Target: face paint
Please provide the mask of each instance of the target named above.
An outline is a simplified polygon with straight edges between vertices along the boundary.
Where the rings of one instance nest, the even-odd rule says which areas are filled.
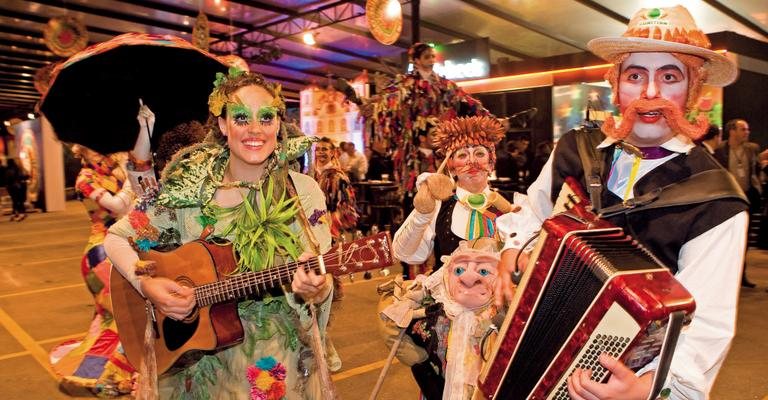
[[[238,103],[230,103],[227,105],[228,111],[231,116],[234,123],[239,126],[243,126],[251,124],[253,121],[253,114],[250,108],[244,104],[242,104],[241,100],[237,97]]]
[[[277,115],[278,109],[273,106],[261,106],[258,111],[258,120],[261,125],[267,126],[272,124],[275,119]]]

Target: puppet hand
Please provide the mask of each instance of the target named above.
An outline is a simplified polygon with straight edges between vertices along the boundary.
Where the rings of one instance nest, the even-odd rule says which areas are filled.
[[[579,400],[646,400],[650,392],[654,374],[647,373],[639,377],[622,362],[604,353],[599,356],[599,363],[611,373],[609,381],[605,384],[590,380],[592,370],[576,369],[568,379],[568,392],[572,399]]]
[[[436,207],[436,203],[435,199],[430,192],[426,184],[422,184],[424,185],[419,186],[418,190],[414,198],[413,203],[415,210],[422,214],[430,214],[434,211]]]

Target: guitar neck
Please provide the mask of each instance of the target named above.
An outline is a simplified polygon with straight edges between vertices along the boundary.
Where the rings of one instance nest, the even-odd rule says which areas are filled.
[[[285,264],[266,270],[255,272],[248,272],[229,276],[224,279],[195,287],[195,297],[198,305],[202,307],[218,303],[240,300],[254,295],[259,296],[271,289],[283,285],[290,284],[294,273],[299,268],[307,268],[318,274],[329,273],[339,276],[388,266],[393,263],[390,239],[387,232],[381,232],[375,235],[358,239],[353,242],[336,245],[321,257],[313,258],[305,262],[294,262]],[[320,268],[321,262],[325,268]]]
[[[300,267],[308,267],[318,274],[321,272],[316,258],[306,262],[295,262],[282,265],[264,271],[240,273],[219,281],[195,287],[195,296],[197,304],[202,307],[223,302],[241,300],[254,295],[259,296],[271,289],[283,285],[291,283],[294,272]]]

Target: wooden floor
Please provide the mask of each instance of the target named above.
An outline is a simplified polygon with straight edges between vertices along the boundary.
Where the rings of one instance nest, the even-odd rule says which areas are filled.
[[[0,399],[62,399],[73,398],[59,391],[57,379],[48,366],[48,350],[62,341],[83,336],[93,313],[92,300],[80,277],[79,262],[88,234],[89,225],[84,208],[79,203],[69,202],[66,211],[42,214],[32,214],[23,223],[9,222],[7,215],[0,222]],[[379,277],[369,281],[359,279],[345,284],[345,298],[335,310],[330,330],[343,361],[343,368],[332,376],[342,399],[367,399],[387,355],[387,350],[378,334],[376,322],[376,286],[387,278]],[[768,400],[768,323],[765,316],[768,305],[768,252],[754,250],[749,252],[749,275],[760,287],[742,290],[739,314],[739,328],[733,347],[713,391],[712,399],[747,399]],[[416,399],[417,391],[408,369],[396,362],[390,370],[379,397],[384,400]]]

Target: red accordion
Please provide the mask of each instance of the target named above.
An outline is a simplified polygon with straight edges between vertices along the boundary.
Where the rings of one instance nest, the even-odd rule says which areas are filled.
[[[492,351],[480,374],[479,389],[487,399],[569,399],[566,381],[575,368],[587,368],[593,371],[592,380],[606,382],[610,375],[596,360],[601,353],[607,353],[619,359],[636,371],[660,354],[660,361],[653,384],[652,397],[659,393],[664,382],[681,327],[689,322],[695,307],[693,298],[660,261],[622,230],[587,211],[585,197],[576,182],[569,178],[565,186],[572,190],[561,193],[567,210],[545,221],[538,242]]]

